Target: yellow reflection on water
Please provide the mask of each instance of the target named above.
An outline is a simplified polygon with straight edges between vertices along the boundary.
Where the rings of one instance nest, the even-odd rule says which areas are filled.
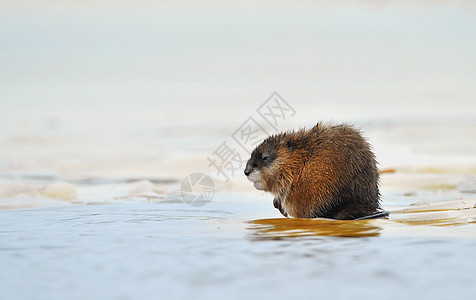
[[[251,221],[250,224],[252,224],[250,228],[253,232],[251,237],[259,239],[274,239],[309,236],[329,236],[352,237],[362,237],[377,236],[381,230],[381,228],[372,224],[367,220],[353,221],[349,221],[325,219],[298,219],[276,218],[274,219],[260,219]]]
[[[426,236],[443,237],[461,236],[476,237],[476,231],[474,225],[476,221],[476,200],[456,200],[436,203],[420,203],[404,209],[392,211],[389,219],[357,220],[348,221],[327,219],[289,219],[285,218],[261,219],[250,221],[251,239],[275,239],[299,237],[314,236],[364,237],[378,236],[383,233],[393,235],[418,236],[422,234]],[[444,231],[443,227],[449,229]]]

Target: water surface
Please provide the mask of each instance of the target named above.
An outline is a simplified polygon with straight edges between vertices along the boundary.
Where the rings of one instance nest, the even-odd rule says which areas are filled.
[[[458,225],[451,225],[450,231],[428,230],[427,226],[419,226],[427,233],[420,237],[418,228],[408,230],[409,225],[399,226],[391,220],[343,221],[277,219],[270,204],[230,202],[212,202],[201,210],[178,203],[99,205],[52,207],[29,210],[0,212],[0,288],[4,294],[19,299],[57,299],[61,298],[132,299],[149,297],[180,298],[212,298],[224,296],[228,298],[259,297],[308,297],[313,290],[320,297],[333,297],[399,298],[414,297],[432,299],[451,297],[471,298],[476,292],[474,253],[476,249],[476,226],[473,211],[471,224],[459,225],[466,228],[467,236],[451,236],[451,231],[458,232]]]

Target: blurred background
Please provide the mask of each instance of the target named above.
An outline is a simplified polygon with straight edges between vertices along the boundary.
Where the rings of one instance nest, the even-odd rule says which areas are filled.
[[[208,166],[207,157],[251,116],[255,116],[257,108],[276,90],[296,111],[295,116],[280,124],[280,130],[314,125],[318,121],[349,122],[361,127],[373,145],[382,168],[405,173],[411,177],[393,176],[383,179],[383,186],[415,185],[415,176],[422,180],[420,185],[452,188],[471,187],[476,170],[476,8],[472,1],[276,1],[196,2],[114,1],[1,1],[0,14],[0,194],[6,206],[38,196],[42,196],[49,185],[60,182],[72,184],[62,187],[66,194],[58,198],[82,200],[118,196],[110,189],[97,189],[87,192],[89,187],[139,181],[139,194],[155,185],[152,192],[160,194],[176,192],[184,176],[197,171],[209,173],[217,180],[218,190],[245,191],[252,188],[240,174],[222,186],[214,169]]]

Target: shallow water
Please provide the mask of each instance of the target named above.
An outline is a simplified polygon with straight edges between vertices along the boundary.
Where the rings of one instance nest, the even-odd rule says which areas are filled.
[[[17,299],[93,298],[131,299],[157,297],[165,298],[250,297],[307,297],[314,291],[321,297],[346,298],[355,296],[373,298],[399,298],[414,297],[432,299],[451,297],[460,298],[472,298],[476,292],[475,267],[476,235],[475,212],[470,223],[465,225],[468,236],[452,236],[451,231],[458,231],[458,225],[450,225],[450,231],[439,231],[422,225],[411,231],[391,220],[345,221],[277,219],[270,204],[230,202],[230,200],[213,202],[201,209],[178,203],[68,206],[0,212],[0,291]],[[421,237],[419,230],[427,231]]]

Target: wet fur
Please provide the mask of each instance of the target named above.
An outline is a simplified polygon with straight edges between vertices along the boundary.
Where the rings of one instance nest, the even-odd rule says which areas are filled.
[[[273,202],[274,206],[285,216],[301,218],[310,218],[321,217],[337,219],[355,219],[376,213],[380,210],[379,177],[376,159],[369,145],[358,131],[349,125],[336,125],[318,124],[308,131],[304,129],[277,134],[269,137],[253,151],[245,169],[245,174],[259,170],[262,189],[275,195]],[[263,161],[263,156],[268,158]]]

